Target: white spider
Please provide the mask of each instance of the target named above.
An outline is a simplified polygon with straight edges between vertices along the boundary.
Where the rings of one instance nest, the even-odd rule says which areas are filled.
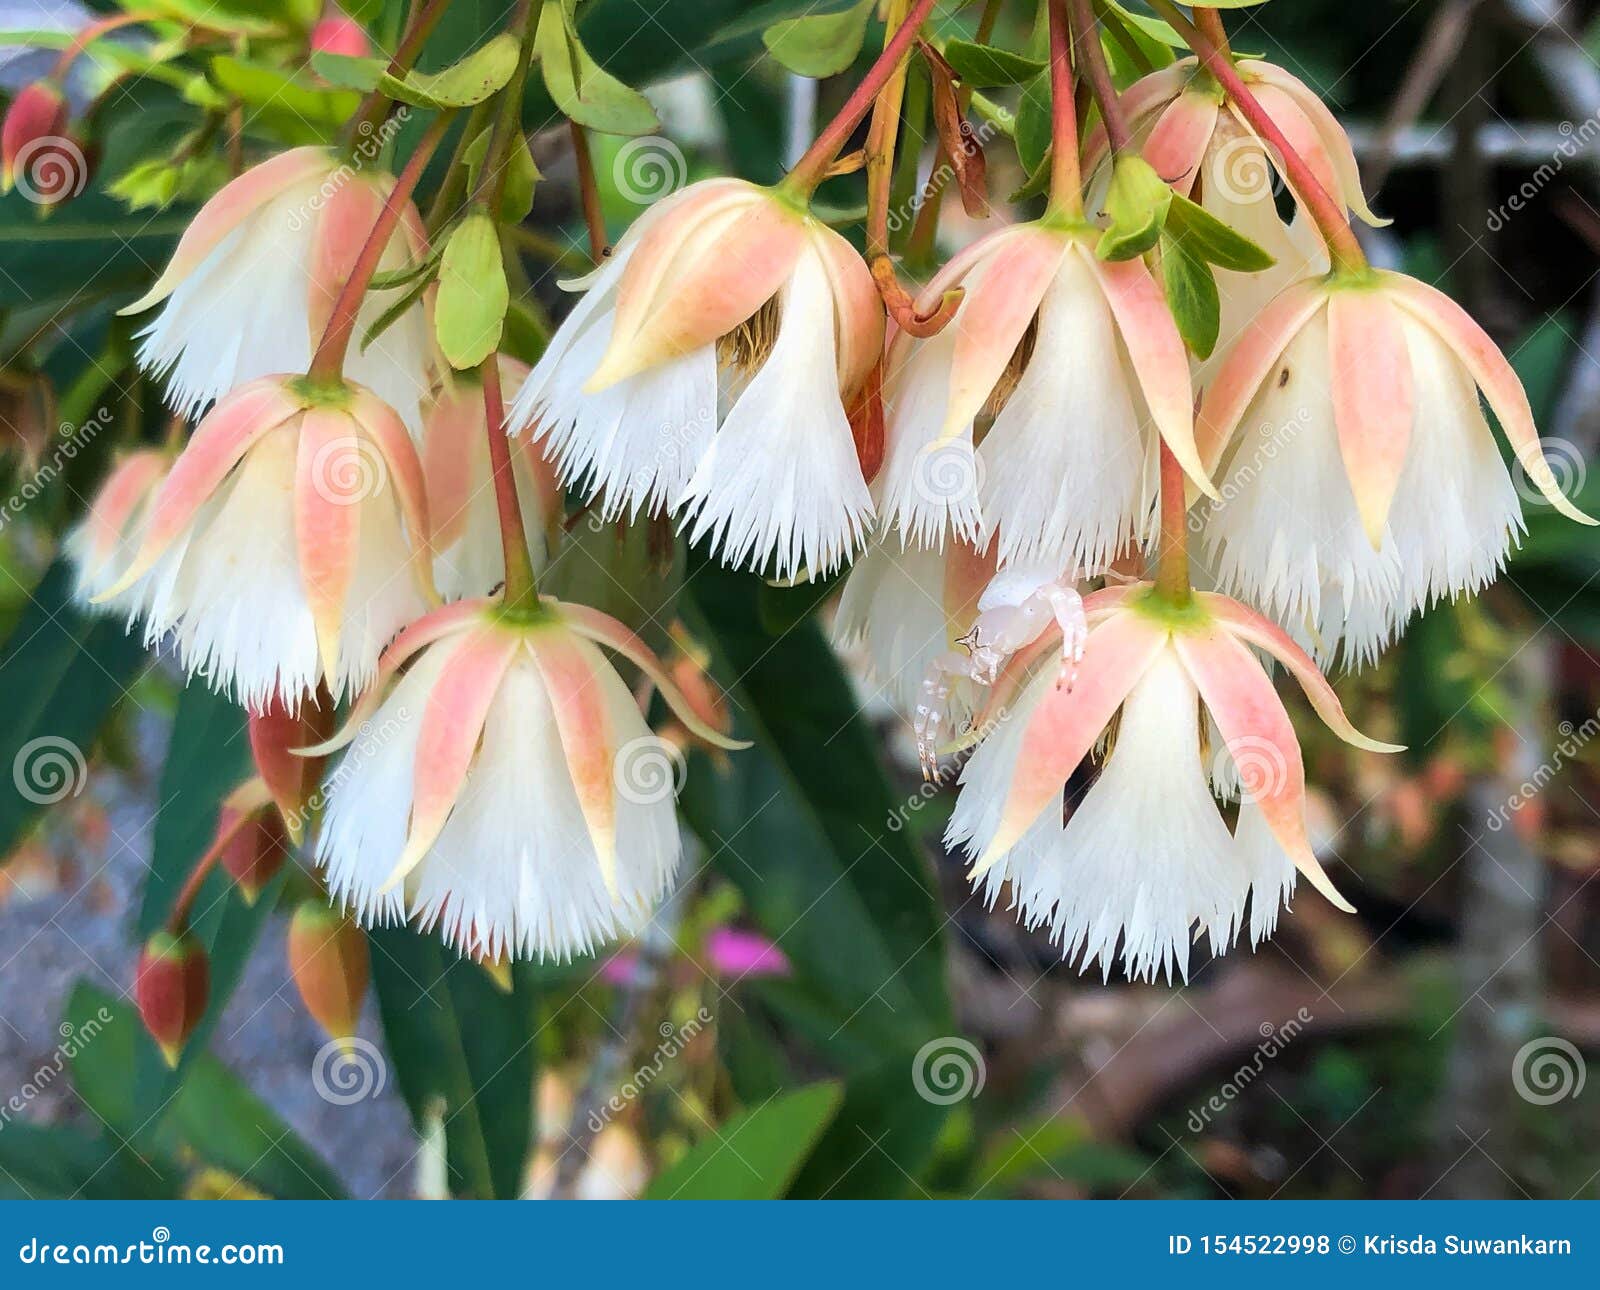
[[[989,582],[978,601],[978,614],[969,632],[956,642],[961,649],[948,650],[933,660],[923,680],[913,722],[919,761],[926,781],[936,775],[939,728],[944,721],[955,681],[967,678],[983,686],[993,685],[1008,657],[1036,641],[1053,624],[1062,630],[1060,683],[1071,689],[1083,654],[1088,631],[1081,595],[1051,567],[1022,565],[1001,570]]]

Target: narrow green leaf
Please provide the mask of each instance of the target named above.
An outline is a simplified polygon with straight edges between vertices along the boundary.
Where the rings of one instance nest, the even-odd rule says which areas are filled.
[[[0,1198],[8,1200],[175,1200],[181,1193],[184,1174],[174,1162],[137,1151],[107,1134],[91,1134],[61,1124],[43,1127],[19,1121],[9,1122],[0,1136]]]
[[[1174,193],[1167,217],[1166,231],[1191,254],[1209,263],[1238,272],[1259,272],[1274,265],[1275,259],[1260,246],[1182,195]]]
[[[1015,142],[1024,170],[1031,175],[1039,170],[1051,147],[1051,93],[1048,69],[1035,77],[1024,85],[1016,114]]]
[[[435,313],[435,327],[442,354],[459,370],[474,367],[497,349],[509,301],[509,290],[496,228],[486,210],[470,213],[452,233],[441,258]]]
[[[555,103],[565,115],[582,125],[607,133],[638,135],[654,133],[660,129],[659,118],[646,98],[603,69],[585,47],[562,0],[546,0],[536,35],[536,49],[546,88]]]
[[[1210,356],[1217,342],[1220,325],[1220,304],[1217,286],[1211,268],[1201,256],[1192,252],[1185,243],[1165,235],[1161,242],[1161,267],[1168,304],[1182,337],[1191,351],[1202,359]]]
[[[53,564],[33,593],[0,652],[0,692],[8,696],[6,721],[0,735],[0,859],[8,858],[27,827],[48,807],[82,791],[87,777],[87,759],[99,730],[148,662],[137,635],[129,635],[120,617],[84,617],[71,603],[72,570],[64,559]]]
[[[876,0],[861,0],[842,12],[807,15],[775,23],[763,32],[761,40],[774,59],[787,69],[802,76],[819,79],[840,74],[853,64],[861,49],[868,21],[875,7]]]
[[[293,141],[327,141],[356,114],[361,97],[352,90],[314,85],[281,68],[221,54],[211,59],[210,78],[220,89],[242,101],[254,114]]]
[[[1134,258],[1151,249],[1160,236],[1173,195],[1171,189],[1140,155],[1128,153],[1117,158],[1104,204],[1109,223],[1097,246],[1097,253],[1102,259],[1116,261]]]
[[[504,163],[503,191],[496,213],[498,219],[507,224],[518,224],[527,216],[532,207],[535,186],[542,177],[529,147],[526,136],[519,132],[512,143],[510,152]],[[486,127],[468,146],[462,156],[468,166],[468,186],[474,189],[492,131]]]
[[[650,1199],[781,1199],[841,1103],[842,1091],[838,1083],[822,1082],[785,1094],[733,1117],[652,1182],[646,1195]]]
[[[943,52],[946,59],[956,71],[965,85],[977,89],[1024,84],[1045,74],[1046,85],[1048,81],[1046,65],[1011,51],[958,39],[946,42]]]
[[[387,60],[319,51],[312,54],[312,67],[332,85],[362,91],[378,89],[397,101],[430,110],[470,107],[482,102],[504,87],[514,73],[518,56],[518,39],[504,32],[487,41],[458,62],[437,72],[408,71],[402,78],[389,74]]]

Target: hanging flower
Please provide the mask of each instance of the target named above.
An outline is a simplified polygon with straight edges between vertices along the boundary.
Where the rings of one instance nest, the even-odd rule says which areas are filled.
[[[602,515],[682,512],[695,540],[708,537],[725,563],[760,568],[771,564],[779,577],[836,569],[862,542],[872,510],[847,414],[880,358],[884,323],[876,289],[861,258],[841,236],[768,190],[731,178],[694,184],[653,208],[624,236],[610,262],[579,284],[588,291],[564,322],[515,401],[510,424],[533,432],[568,483],[603,499]]]
[[[74,598],[85,607],[137,617],[169,579],[175,561],[165,560],[142,583],[104,601],[100,598],[121,580],[143,543],[154,499],[171,465],[171,455],[159,449],[140,449],[124,456],[100,487],[81,522],[65,537],[64,548],[74,567]]]
[[[938,542],[948,530],[985,546],[993,537],[1001,566],[1013,560],[1039,561],[1093,576],[1152,531],[1158,435],[1201,489],[1211,490],[1194,444],[1190,377],[1184,346],[1158,285],[1140,260],[1105,262],[1095,255],[1096,230],[1066,221],[1018,225],[989,236],[955,258],[929,285],[918,307],[928,308],[959,285],[966,293],[950,325],[928,341],[897,334],[887,360],[885,383],[886,457],[879,485],[884,520],[910,539]],[[948,488],[948,479],[965,474],[974,487]]]
[[[327,810],[316,853],[334,897],[369,925],[416,918],[469,956],[491,960],[514,956],[565,959],[641,927],[674,880],[681,851],[672,777],[634,763],[666,760],[664,746],[651,733],[634,698],[596,643],[622,654],[653,681],[680,721],[720,747],[741,747],[700,723],[648,648],[620,623],[592,609],[546,599],[537,614],[517,616],[486,600],[457,602],[412,624],[385,652],[376,686],[357,707],[336,746],[361,734],[329,778]]]
[[[1066,958],[1108,972],[1121,940],[1123,969],[1134,979],[1188,974],[1189,946],[1204,931],[1215,954],[1226,951],[1242,926],[1247,897],[1254,901],[1258,933],[1272,924],[1259,907],[1288,893],[1280,852],[1331,902],[1348,911],[1312,851],[1306,832],[1304,770],[1297,736],[1254,648],[1266,651],[1295,675],[1323,720],[1345,741],[1374,751],[1397,751],[1361,736],[1348,722],[1335,695],[1309,658],[1274,626],[1225,597],[1198,593],[1184,610],[1172,610],[1145,585],[1098,592],[1087,601],[1090,634],[1074,686],[1063,686],[1055,665],[1035,669],[1039,651],[1017,654],[994,691],[979,727],[990,730],[967,765],[946,840],[964,847],[991,903],[1007,881],[1026,924],[1047,927]],[[1202,750],[1202,705],[1218,729],[1248,810],[1258,811],[1278,851],[1228,831],[1213,796]],[[1100,777],[1063,825],[1063,794],[1068,778],[1109,733],[1109,748]]]
[[[120,312],[137,313],[165,301],[160,313],[141,331],[140,362],[148,371],[167,378],[170,403],[182,414],[191,417],[238,385],[274,373],[305,371],[331,312],[395,180],[387,173],[359,169],[323,148],[300,147],[275,156],[234,179],[203,206],[181,238],[169,266],[147,294]],[[428,390],[433,348],[425,306],[418,302],[363,349],[358,339],[346,363],[346,374],[399,412],[408,426],[420,428],[420,404]],[[409,202],[378,266],[380,274],[408,267],[426,254],[426,239],[417,213]],[[368,291],[357,319],[358,338],[389,309],[405,287]]]
[[[334,699],[363,689],[375,674],[379,651],[399,628],[425,611],[430,593],[427,514],[421,470],[409,437],[395,413],[370,392],[351,385],[317,390],[302,378],[272,377],[250,383],[223,399],[197,428],[152,501],[138,553],[99,599],[108,602],[130,591],[138,597],[148,643],[171,634],[182,664],[256,711],[276,699],[292,712],[320,680]]]
[[[1275,616],[1328,663],[1342,645],[1346,663],[1370,662],[1403,628],[1411,614],[1449,596],[1475,592],[1496,577],[1523,526],[1517,493],[1479,404],[1482,390],[1522,468],[1557,510],[1583,523],[1593,523],[1566,498],[1542,453],[1526,394],[1510,366],[1481,328],[1447,296],[1414,280],[1386,272],[1305,281],[1280,294],[1229,351],[1202,403],[1197,434],[1207,465],[1216,468],[1223,496],[1206,514],[1202,543],[1217,583]]]
[[[505,579],[505,569],[487,439],[483,387],[475,372],[446,374],[423,408],[422,464],[427,485],[429,513],[433,528],[434,576],[441,595],[447,599],[488,595]],[[562,519],[559,487],[550,466],[529,440],[512,440],[511,459],[534,571],[544,570]],[[515,359],[499,357],[503,385],[513,389],[527,377],[529,368]]]

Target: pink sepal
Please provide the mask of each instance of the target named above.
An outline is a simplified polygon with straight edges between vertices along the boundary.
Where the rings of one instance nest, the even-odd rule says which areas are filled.
[[[847,240],[830,228],[817,223],[809,230],[810,244],[822,260],[835,302],[836,342],[841,395],[847,397],[859,390],[884,354],[886,319],[882,300],[870,271],[861,256]]]
[[[1101,735],[1137,681],[1166,646],[1170,633],[1145,617],[1131,611],[1113,614],[1090,632],[1073,686],[1059,682],[1025,718],[1027,724],[998,829],[968,876],[974,880],[1002,859],[1053,802],[1058,805],[1065,783]]]
[[[118,311],[122,314],[139,313],[168,296],[235,228],[287,188],[334,166],[331,154],[323,147],[307,146],[289,150],[255,166],[224,186],[202,207],[183,234],[165,271],[145,295]]]
[[[1581,511],[1566,497],[1544,456],[1526,391],[1509,362],[1481,326],[1455,301],[1436,289],[1404,275],[1388,272],[1382,274],[1384,288],[1402,308],[1435,331],[1459,358],[1482,391],[1525,473],[1539,488],[1550,505],[1570,519],[1590,526],[1600,522]]]
[[[1380,292],[1358,289],[1333,291],[1328,299],[1332,402],[1341,455],[1365,532],[1375,551],[1382,546],[1388,515],[1407,457],[1415,412],[1412,368],[1401,321],[1393,305]]]
[[[420,459],[410,435],[397,413],[375,394],[363,387],[351,385],[353,396],[350,413],[380,453],[404,523],[411,552],[411,567],[418,586],[428,601],[438,600],[433,584],[431,559],[432,545],[426,483]]]
[[[1141,259],[1112,262],[1100,260],[1087,245],[1078,244],[1074,251],[1083,255],[1097,277],[1111,309],[1156,429],[1186,474],[1209,498],[1220,498],[1198,451],[1195,435],[1193,389],[1187,353],[1162,289]]]
[[[1296,153],[1300,155],[1324,192],[1342,206],[1342,187],[1320,136],[1294,99],[1270,84],[1261,84],[1254,88],[1256,97]],[[1276,155],[1277,150],[1262,139],[1262,144],[1275,166],[1288,182],[1287,174]],[[1253,135],[1255,130],[1234,107],[1232,112],[1241,129]],[[1296,194],[1303,206],[1304,194]]]
[[[86,523],[91,558],[95,567],[109,558],[124,539],[136,509],[158,484],[171,463],[168,454],[157,449],[144,449],[130,453],[116,465],[91,503]]]
[[[313,349],[327,326],[335,303],[348,279],[384,205],[385,198],[376,185],[357,175],[338,188],[328,198],[315,219],[309,262],[307,307],[308,337]]]
[[[357,560],[363,495],[350,492],[348,482],[370,480],[373,464],[363,459],[360,429],[346,411],[314,406],[302,414],[298,435],[293,506],[296,545],[300,575],[313,622],[324,675],[330,679],[338,675],[340,640],[346,604]]]
[[[1359,732],[1348,719],[1334,690],[1310,656],[1277,625],[1235,600],[1215,593],[1195,593],[1209,614],[1241,641],[1264,651],[1285,667],[1300,685],[1317,714],[1335,735],[1348,744],[1369,751],[1391,754],[1404,751],[1403,747],[1372,739]]]
[[[1306,279],[1284,288],[1246,327],[1227,352],[1201,400],[1196,427],[1197,448],[1206,470],[1215,470],[1243,415],[1289,344],[1326,300],[1327,292],[1321,281]]]
[[[1302,873],[1334,905],[1347,913],[1355,909],[1338,893],[1310,846],[1305,817],[1306,784],[1301,750],[1291,722],[1267,674],[1249,650],[1218,623],[1208,627],[1175,633],[1172,643],[1216,724],[1239,773],[1242,792],[1261,812],[1276,839]]]
[[[97,604],[115,597],[143,577],[192,521],[196,513],[245,454],[262,437],[300,413],[301,403],[285,386],[283,377],[266,377],[246,384],[224,397],[198,425],[164,481],[154,501],[150,523],[138,554],[118,582],[94,599]]]
[[[528,639],[551,703],[568,770],[607,892],[614,898],[618,895],[617,870],[616,747],[601,682],[595,668],[609,666],[588,639],[562,629],[533,632]]]
[[[693,734],[717,747],[734,751],[749,747],[751,742],[730,738],[708,725],[696,715],[694,708],[671,679],[665,667],[650,648],[626,626],[608,615],[587,606],[544,596],[544,602],[575,632],[624,656],[647,676],[676,716]]]
[[[1190,195],[1217,123],[1219,104],[1213,95],[1204,91],[1188,90],[1176,97],[1161,114],[1144,145],[1142,155],[1162,179],[1184,196]]]
[[[1146,117],[1162,108],[1184,92],[1195,72],[1197,59],[1186,58],[1142,77],[1119,96],[1124,115],[1136,133]],[[1082,151],[1082,171],[1087,176],[1093,175],[1108,155],[1107,138],[1103,123],[1097,121],[1087,134]]]
[[[485,622],[459,642],[436,678],[423,711],[416,748],[412,802],[407,841],[397,864],[380,889],[380,893],[394,889],[423,858],[442,832],[471,767],[487,716],[514,656],[523,645],[524,635]]]

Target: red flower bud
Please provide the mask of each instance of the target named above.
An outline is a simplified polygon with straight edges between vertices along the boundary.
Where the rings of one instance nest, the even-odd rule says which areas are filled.
[[[318,703],[304,702],[292,716],[275,696],[260,712],[250,712],[248,726],[251,748],[257,770],[278,809],[291,840],[299,842],[303,836],[308,814],[308,805],[314,797],[327,756],[301,756],[298,750],[320,744],[332,734],[334,704],[323,689],[318,691]]]
[[[68,104],[59,86],[46,79],[28,85],[15,96],[0,125],[0,189],[9,192],[20,178],[24,194],[43,202],[75,194],[70,190],[81,188],[86,169],[81,152],[65,135],[68,119]],[[40,156],[45,151],[67,154],[57,158]]]
[[[342,1040],[355,1034],[361,1006],[369,978],[369,952],[365,933],[338,910],[320,901],[305,901],[295,911],[289,929],[287,948],[290,973],[308,1012],[331,1037]]]
[[[287,836],[282,818],[273,806],[258,808],[240,823],[246,812],[230,803],[224,803],[219,813],[218,834],[219,838],[230,830],[235,830],[219,857],[222,867],[234,881],[247,903],[253,904],[260,892],[281,869],[289,854]]]
[[[209,965],[204,951],[189,933],[174,934],[165,931],[154,934],[145,944],[136,971],[135,996],[141,1020],[171,1067],[176,1067],[182,1048],[202,1018],[209,995]]]
[[[310,34],[310,47],[313,52],[325,52],[354,57],[364,57],[372,54],[372,47],[366,32],[358,22],[344,14],[333,13],[317,22]]]

